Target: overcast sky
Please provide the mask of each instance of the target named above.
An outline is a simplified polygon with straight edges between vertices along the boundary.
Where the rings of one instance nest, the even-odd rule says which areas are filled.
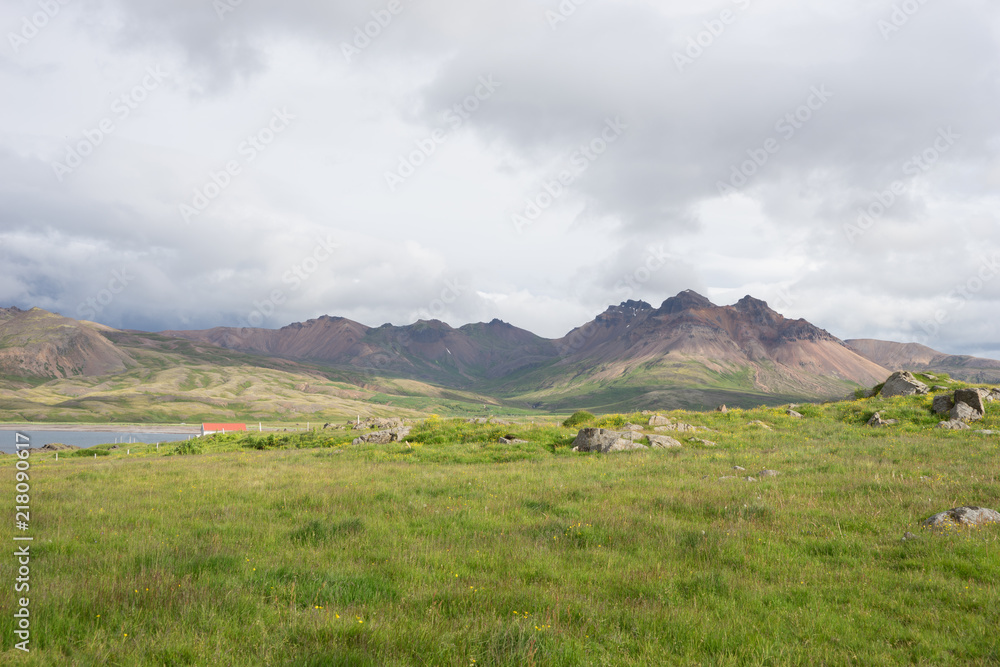
[[[994,0],[737,0],[657,2],[638,0],[384,0],[334,3],[317,0],[5,0],[0,6],[0,83],[0,305],[42,308],[119,327],[158,330],[249,324],[272,328],[330,313],[373,325],[437,318],[454,325],[497,318],[554,338],[629,297],[658,303],[691,288],[724,305],[751,293],[789,317],[803,317],[843,338],[866,337],[923,342],[942,351],[1000,357],[1000,8]]]

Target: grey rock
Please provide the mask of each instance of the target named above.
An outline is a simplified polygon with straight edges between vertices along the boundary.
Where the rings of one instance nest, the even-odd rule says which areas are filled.
[[[984,400],[991,402],[1000,401],[1000,389],[996,388],[992,388]]]
[[[646,449],[647,447],[625,438],[624,434],[611,430],[596,428],[586,428],[580,430],[573,444],[573,451],[584,452],[599,452],[606,453]]]
[[[990,394],[986,390],[978,389],[960,389],[956,390],[954,399],[956,404],[963,403],[970,407],[981,415],[985,415],[986,409],[983,400],[985,396]]]
[[[649,427],[659,427],[671,425],[671,421],[667,418],[660,415],[653,415],[649,420]]]
[[[915,378],[912,373],[905,371],[899,371],[892,374],[885,383],[880,393],[882,397],[887,398],[901,396],[906,396],[929,393],[929,387]]]
[[[627,431],[640,432],[644,430],[642,426],[630,423],[626,423],[624,427]]]
[[[949,414],[951,421],[963,421],[968,422],[973,421],[977,421],[983,418],[984,413],[975,409],[964,402],[958,402],[957,400],[955,405],[951,410]]]
[[[896,424],[900,423],[895,419],[883,420],[880,413],[876,412],[867,423],[867,426],[872,427],[882,427]]]
[[[689,438],[688,440],[708,447],[712,447],[716,446],[716,442],[705,439],[697,438]]]
[[[939,415],[949,413],[954,406],[954,400],[952,396],[947,394],[941,394],[934,397],[932,406],[932,410],[934,413]]]
[[[352,441],[352,445],[369,444],[386,444],[399,441],[406,437],[410,434],[411,428],[403,426],[392,429],[374,432],[362,435]]]
[[[762,421],[758,420],[753,420],[746,425],[751,426],[757,426],[765,429],[766,430],[773,430],[770,426]]]
[[[1000,523],[1000,513],[994,510],[973,506],[968,506],[951,509],[932,516],[924,521],[922,525],[929,527],[962,526],[981,526],[990,523]]]
[[[517,438],[512,435],[507,435],[507,436],[499,438],[499,444],[525,444],[529,441]]]
[[[926,374],[924,374],[926,378],[933,381],[937,380],[937,377],[934,375],[924,373]]]
[[[956,420],[941,421],[937,426],[938,429],[953,430],[966,430],[970,428],[970,426],[964,422]]]
[[[975,432],[981,434],[986,435],[994,435],[998,432],[997,431],[989,430],[979,430]]]
[[[682,444],[672,437],[661,435],[651,435],[647,436],[651,447],[655,449],[662,449],[681,448]]]
[[[949,388],[941,385],[936,385],[930,388],[932,392],[949,391]]]

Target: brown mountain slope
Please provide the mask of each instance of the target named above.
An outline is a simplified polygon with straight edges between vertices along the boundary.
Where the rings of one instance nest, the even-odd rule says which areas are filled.
[[[690,290],[668,299],[657,309],[645,302],[629,301],[607,310],[593,321],[555,342],[562,358],[550,366],[517,379],[516,387],[541,398],[540,392],[530,392],[532,383],[546,393],[569,392],[586,383],[622,389],[644,387],[651,392],[671,386],[730,388],[752,393],[823,397],[842,396],[850,386],[871,386],[885,380],[888,370],[850,350],[837,338],[803,320],[789,320],[769,308],[766,303],[747,296],[735,305],[719,307]]]
[[[916,343],[900,343],[870,339],[845,340],[845,344],[860,355],[887,368],[895,370],[933,371],[948,373],[953,378],[969,382],[982,383],[1000,383],[1000,361],[963,355],[950,355]]]
[[[477,381],[501,377],[524,367],[549,361],[556,356],[554,344],[531,333],[497,320],[488,323],[470,324],[457,329],[439,321],[421,321],[403,328],[388,324],[372,328],[344,318],[324,316],[307,322],[293,324],[277,330],[219,328],[201,331],[165,331],[165,335],[202,343],[209,343],[235,350],[327,364],[340,367],[381,371],[456,386],[466,386]]]
[[[121,372],[135,363],[130,355],[110,342],[100,331],[112,331],[101,325],[78,321],[36,308],[27,311],[12,308],[0,310],[0,375],[15,378],[50,379],[77,376],[93,377]]]
[[[667,300],[658,310],[641,302],[629,302],[611,308],[593,322],[571,333],[559,342],[561,349],[570,351],[568,359],[585,358],[604,362],[632,357],[645,359],[674,353],[713,364],[775,364],[786,367],[792,372],[803,370],[863,384],[885,380],[886,369],[847,348],[839,339],[803,320],[789,320],[769,308],[766,303],[748,296],[733,306],[717,307],[702,296],[688,292]]]

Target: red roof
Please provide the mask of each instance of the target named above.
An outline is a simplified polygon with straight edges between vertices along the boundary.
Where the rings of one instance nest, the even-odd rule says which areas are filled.
[[[228,432],[235,431],[246,431],[247,429],[246,424],[225,424],[217,423],[213,424],[207,423],[203,423],[202,427],[203,431],[224,431]]]

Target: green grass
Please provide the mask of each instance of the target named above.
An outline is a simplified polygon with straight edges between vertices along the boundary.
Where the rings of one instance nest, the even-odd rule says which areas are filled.
[[[354,431],[225,435],[197,440],[201,452],[182,456],[144,446],[82,458],[32,454],[32,653],[6,651],[3,661],[28,665],[110,664],[115,665],[289,664],[302,665],[743,665],[747,664],[986,665],[1000,662],[1000,526],[934,533],[918,527],[931,514],[965,503],[1000,509],[1000,438],[975,433],[936,431],[928,396],[799,406],[800,420],[774,408],[665,415],[712,430],[696,435],[717,442],[711,447],[678,434],[685,448],[612,455],[575,454],[569,449],[576,431],[551,421],[475,425],[459,419],[431,419],[417,425],[403,444],[351,446]],[[862,425],[875,409],[901,424],[873,430]],[[600,424],[647,423],[648,414],[605,415]],[[5,613],[0,629],[4,650],[13,646],[13,619]],[[991,404],[980,428],[1000,430],[1000,411]],[[743,478],[767,467],[781,475],[752,482]],[[529,442],[500,446],[496,438],[510,434]],[[14,479],[10,456],[0,459],[6,480]],[[12,586],[4,585],[3,609],[13,608]]]

